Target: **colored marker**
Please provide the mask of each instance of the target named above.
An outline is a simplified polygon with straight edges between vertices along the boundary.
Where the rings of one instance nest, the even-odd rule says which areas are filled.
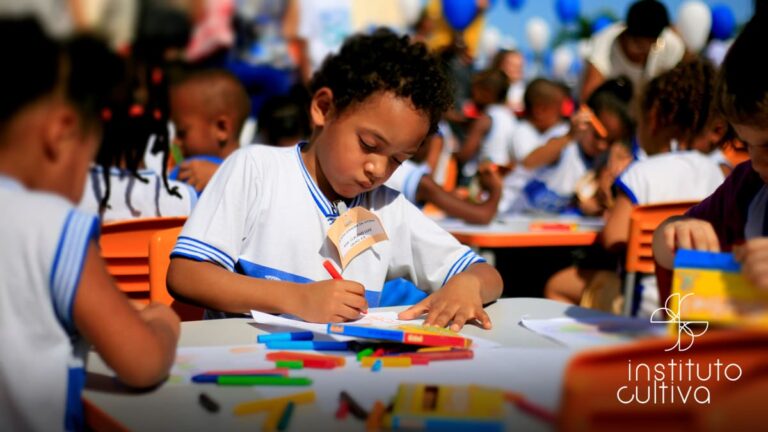
[[[376,357],[370,356],[362,359],[360,364],[364,367],[371,367],[376,362],[380,361],[382,366],[387,367],[410,367],[412,364],[412,359],[409,357],[398,357],[394,356],[388,357]]]
[[[305,377],[262,376],[256,375],[205,375],[201,376],[196,376],[198,380],[193,379],[194,382],[203,383],[215,383],[219,385],[232,386],[255,386],[259,385],[268,386],[304,386],[312,384],[312,380]]]
[[[315,401],[316,397],[314,390],[268,399],[260,399],[246,402],[239,404],[234,407],[233,412],[236,415],[243,415],[256,413],[275,408],[277,408],[289,402],[293,402],[295,404],[300,404],[311,403]]]
[[[367,348],[357,353],[357,360],[359,361],[363,358],[372,355],[374,352],[373,348]]]
[[[313,340],[314,333],[310,331],[304,331],[300,332],[287,332],[266,334],[257,336],[257,343],[265,343],[271,341],[306,341]]]
[[[348,351],[348,342],[332,341],[271,341],[266,343],[266,347],[269,349],[305,350],[326,351]]]
[[[343,278],[340,273],[339,273],[331,262],[331,261],[326,259],[323,263],[323,266],[332,278],[336,280],[343,280]]]
[[[262,430],[266,432],[276,431],[278,423],[281,417],[284,410],[284,403],[283,406],[273,406],[267,410],[268,412],[262,425]]]
[[[215,401],[209,396],[205,393],[200,393],[198,398],[198,402],[209,412],[218,412],[220,408],[219,404]]]
[[[276,367],[280,368],[293,369],[303,369],[304,365],[303,361],[299,360],[281,360],[276,362]]]
[[[346,418],[349,411],[349,403],[345,400],[340,398],[338,408],[335,414],[335,418],[341,420],[345,419]]]
[[[381,429],[383,418],[385,411],[385,406],[382,402],[377,400],[375,402],[371,412],[366,421],[366,430],[371,431],[377,431]]]
[[[284,431],[287,427],[290,421],[291,417],[293,413],[295,404],[290,400],[286,405],[283,411],[277,426],[278,431]]]
[[[317,354],[294,352],[281,351],[277,352],[271,352],[266,354],[266,359],[270,361],[287,360],[300,360],[305,361],[305,367],[307,360],[317,360],[334,362],[338,366],[344,366],[346,361],[344,357],[340,356],[323,355]]]
[[[197,375],[264,375],[283,376],[287,376],[287,371],[281,369],[275,368],[270,369],[251,369],[229,370],[219,370],[205,371]]]
[[[398,354],[396,357],[408,357],[415,361],[418,360],[434,361],[455,360],[472,359],[475,353],[471,350],[453,350],[451,351],[425,352],[409,353]]]
[[[382,366],[382,362],[380,358],[374,361],[372,366],[371,369],[372,372],[377,372],[381,370]]]
[[[341,391],[340,395],[340,399],[346,401],[348,405],[350,413],[356,418],[360,420],[364,420],[368,418],[368,413],[365,409],[360,406],[358,402],[353,399],[349,393],[345,391]]]

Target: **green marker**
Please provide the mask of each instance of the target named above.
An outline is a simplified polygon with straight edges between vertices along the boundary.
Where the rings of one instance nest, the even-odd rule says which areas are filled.
[[[228,376],[222,375],[217,378],[217,384],[220,385],[243,386],[255,386],[259,385],[270,386],[307,386],[312,384],[312,380],[305,377],[293,377],[271,376]]]
[[[302,360],[280,360],[276,362],[276,367],[278,368],[295,369],[303,369],[304,365]]]
[[[360,361],[361,361],[362,358],[372,355],[374,352],[373,348],[367,348],[357,353],[357,360]]]

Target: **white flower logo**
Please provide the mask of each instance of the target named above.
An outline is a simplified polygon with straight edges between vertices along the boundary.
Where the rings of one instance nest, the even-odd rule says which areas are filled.
[[[666,301],[664,307],[658,309],[654,311],[650,318],[650,322],[654,324],[668,324],[677,323],[678,335],[676,344],[664,351],[671,351],[676,348],[681,352],[687,351],[693,344],[695,338],[701,336],[707,331],[709,322],[705,321],[681,321],[679,315],[674,312],[670,306],[670,302],[675,296],[678,300],[678,310],[682,310],[682,305],[686,298],[693,294],[687,294],[681,298],[679,292],[669,296]],[[691,337],[684,347],[681,339],[683,332]],[[691,327],[696,326],[696,331]]]

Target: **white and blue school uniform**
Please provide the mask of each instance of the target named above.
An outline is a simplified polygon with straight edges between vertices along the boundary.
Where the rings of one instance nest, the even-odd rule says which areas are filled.
[[[483,138],[482,142],[475,157],[466,163],[463,167],[462,172],[464,176],[471,177],[476,174],[478,165],[482,162],[489,161],[497,165],[505,166],[510,164],[510,156],[509,149],[512,144],[513,135],[517,125],[517,119],[508,107],[500,104],[497,104],[486,107],[485,114],[491,118],[491,125],[488,131]]]
[[[180,197],[170,194],[163,183],[162,176],[150,169],[138,170],[138,174],[147,181],[145,182],[137,178],[128,171],[112,167],[109,172],[110,186],[110,196],[108,205],[101,217],[102,222],[141,218],[181,216],[189,215],[197,202],[198,198],[197,194],[193,187],[183,182],[168,179],[169,186],[176,189]],[[106,187],[103,176],[103,170],[101,166],[94,166],[90,169],[81,201],[78,207],[84,211],[99,214],[99,205],[106,192]]]
[[[84,363],[88,345],[78,333],[74,323],[73,306],[89,242],[97,238],[99,224],[97,218],[80,212],[59,195],[28,190],[14,179],[0,175],[0,201],[5,205],[0,215],[0,267],[0,339],[3,345],[0,355],[0,430],[78,430],[83,428],[81,394],[85,379]]]
[[[615,186],[629,198],[633,205],[644,205],[680,201],[700,201],[707,197],[717,189],[724,180],[724,175],[718,163],[708,155],[694,150],[666,153],[650,156],[643,160],[634,162],[623,172],[615,182]],[[651,275],[639,278],[641,293],[638,315],[649,316],[659,305],[658,291],[655,276]]]
[[[329,228],[339,215],[337,208],[324,196],[304,165],[300,145],[288,148],[255,145],[237,151],[227,159],[212,179],[183,229],[171,256],[211,262],[231,271],[258,278],[304,283],[330,279],[322,264],[325,259],[333,259],[340,268],[338,253],[327,235]],[[378,306],[381,291],[385,281],[401,277],[411,281],[422,290],[429,292],[437,290],[449,279],[475,263],[485,261],[468,247],[461,244],[413,205],[401,194],[387,187],[381,187],[357,196],[348,203],[349,208],[361,206],[378,216],[389,239],[375,244],[350,261],[342,274],[345,279],[356,281],[365,286],[365,295],[370,307]],[[221,315],[209,312],[208,316]]]
[[[417,203],[416,197],[421,178],[426,175],[430,175],[430,167],[425,163],[419,163],[409,160],[405,160],[394,172],[390,178],[385,182],[385,186],[390,188],[403,194],[409,202],[419,206],[424,203]]]
[[[518,123],[512,135],[512,140],[508,152],[513,161],[519,162],[523,160],[534,150],[543,145],[550,139],[562,136],[568,133],[570,127],[567,122],[560,122],[542,132],[538,131],[529,121],[523,120]]]
[[[504,212],[511,213],[534,211],[541,211],[551,213],[562,213],[572,207],[577,182],[593,168],[594,160],[586,155],[576,141],[572,141],[563,148],[558,161],[550,165],[528,172],[526,180],[521,187],[510,182],[510,187],[505,188],[503,193],[507,195],[501,199],[505,200]],[[516,185],[519,190],[514,190]]]

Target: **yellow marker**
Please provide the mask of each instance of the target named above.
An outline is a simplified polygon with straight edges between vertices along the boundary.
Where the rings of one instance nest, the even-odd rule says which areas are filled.
[[[418,352],[441,352],[450,351],[454,348],[453,347],[447,346],[440,346],[436,347],[429,347],[420,348],[416,351]]]
[[[380,360],[383,367],[410,367],[412,364],[412,359],[409,357],[378,357],[368,356],[361,359],[361,366],[366,367],[370,367],[378,360]]]
[[[290,401],[294,402],[294,404],[311,403],[315,401],[316,396],[314,391],[307,391],[290,395],[269,399],[261,399],[242,403],[235,406],[232,412],[236,415],[243,415],[256,413],[268,410],[278,409],[278,421],[281,412],[282,412],[281,408]]]

